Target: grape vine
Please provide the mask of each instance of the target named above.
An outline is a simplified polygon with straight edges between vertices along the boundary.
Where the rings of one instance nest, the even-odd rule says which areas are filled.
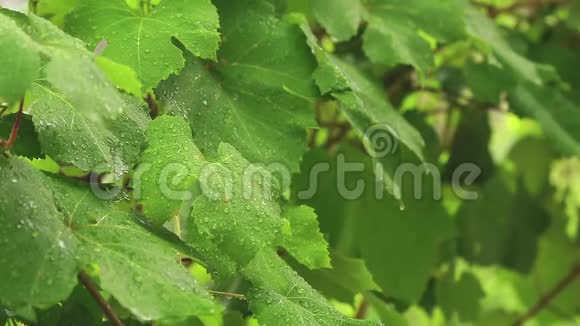
[[[31,0],[0,3],[0,325],[424,325],[569,325],[580,323],[580,216],[580,79],[577,75],[580,55],[580,1],[404,0]]]

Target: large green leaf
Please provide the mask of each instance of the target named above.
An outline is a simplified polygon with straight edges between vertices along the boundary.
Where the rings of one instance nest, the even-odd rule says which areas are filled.
[[[468,34],[482,43],[482,46],[491,51],[500,61],[504,68],[510,73],[537,84],[541,85],[546,74],[548,68],[544,66],[536,64],[515,51],[510,45],[494,22],[476,9],[469,6],[465,12],[465,18]]]
[[[458,242],[459,254],[473,262],[481,264],[502,264],[522,272],[528,272],[532,265],[536,256],[538,236],[546,229],[547,219],[545,210],[519,186],[509,186],[516,181],[511,179],[509,175],[501,173],[492,178],[485,184],[480,196],[477,200],[464,202],[458,212],[457,219],[461,236]]]
[[[177,215],[182,203],[191,198],[191,189],[204,159],[192,139],[191,129],[185,120],[181,117],[163,116],[152,122],[147,130],[148,147],[142,154],[141,164],[134,180],[134,189],[138,189],[134,196],[142,203],[144,213],[148,218],[160,224]]]
[[[357,239],[362,255],[377,284],[383,289],[387,295],[409,303],[417,302],[425,290],[428,281],[440,255],[441,247],[445,242],[450,240],[453,234],[453,227],[449,218],[440,202],[432,198],[430,192],[423,192],[422,198],[418,200],[406,200],[404,209],[393,199],[378,201],[373,198],[364,200],[360,205],[352,210],[364,213],[354,216],[360,218]],[[426,188],[432,186],[426,180],[422,184]],[[403,186],[408,189],[411,184],[407,184]],[[410,192],[415,190],[412,185]]]
[[[277,254],[275,247],[283,235],[288,235],[288,223],[280,216],[281,212],[278,205],[279,189],[276,179],[263,168],[248,163],[231,145],[221,144],[218,150],[219,162],[205,164],[201,169],[199,177],[201,193],[194,199],[191,215],[186,226],[189,237],[209,239],[209,241],[194,241],[201,253],[209,256],[223,255],[235,262],[243,277],[255,286],[250,295],[254,311],[262,321],[271,324],[276,316],[292,324],[303,325],[311,325],[313,321],[321,325],[334,325],[338,322],[354,323],[337,312],[314,290],[291,269]],[[208,261],[222,264],[223,260],[210,256]],[[290,321],[291,314],[298,314],[298,319],[294,318]],[[280,300],[273,304],[273,298],[267,296],[274,296]],[[295,290],[298,297],[288,296]]]
[[[306,147],[306,128],[315,126],[313,107],[314,88],[310,77],[314,67],[314,61],[300,31],[296,26],[276,17],[273,6],[260,0],[245,0],[241,1],[217,1],[222,26],[223,40],[218,56],[218,64],[206,63],[186,53],[188,61],[184,70],[159,86],[157,94],[165,103],[168,111],[188,118],[194,133],[194,140],[204,155],[209,158],[216,157],[219,142],[231,143],[250,161],[260,163],[281,163],[293,171],[297,171],[299,160]]]
[[[466,272],[457,277],[451,271],[446,277],[438,281],[436,285],[436,292],[437,302],[450,319],[455,315],[462,321],[473,321],[478,320],[480,309],[480,301],[483,296],[483,292],[477,279],[473,274]]]
[[[580,121],[576,112],[580,109],[559,90],[549,87],[549,82],[559,79],[553,67],[540,64],[531,61],[514,50],[506,40],[500,31],[490,19],[472,8],[466,11],[466,19],[468,23],[468,31],[471,36],[481,41],[483,45],[497,60],[500,69],[485,70],[486,75],[496,80],[499,73],[506,75],[503,84],[516,113],[526,117],[531,117],[538,121],[546,134],[560,152],[566,155],[578,155],[580,136],[577,131]]]
[[[79,113],[74,105],[66,99],[64,95],[40,83],[35,83],[32,89],[35,99],[32,103],[30,109],[43,152],[49,155],[58,162],[72,164],[85,171],[125,173],[137,163],[141,151],[145,144],[144,132],[150,120],[145,110],[137,100],[127,96],[123,97],[125,110],[114,120],[106,121],[105,125],[94,124],[85,116]]]
[[[517,113],[535,119],[542,127],[544,132],[557,150],[563,154],[576,156],[580,155],[580,119],[578,115],[580,108],[573,103],[557,90],[545,87],[543,88],[529,83],[521,82],[510,94],[510,99],[514,105],[514,109]]]
[[[330,162],[329,169],[317,177],[316,182],[317,192],[306,196],[304,192],[313,185],[308,172],[295,178],[294,183],[294,190],[300,202],[315,208],[320,220],[322,233],[328,234],[331,248],[346,256],[359,255],[364,260],[376,283],[389,296],[408,303],[414,303],[421,297],[440,254],[439,247],[453,235],[453,226],[441,203],[433,196],[437,186],[433,180],[435,176],[422,173],[415,175],[409,171],[402,182],[404,204],[382,192],[382,186],[375,175],[372,161],[357,149],[343,145],[334,156],[322,156],[319,151],[314,151],[306,155],[301,170],[310,171],[320,162]],[[360,165],[357,169],[341,176],[339,156],[346,162]],[[421,164],[414,163],[413,167],[421,171]],[[414,183],[419,179],[419,187]],[[416,191],[420,196],[416,197]]]
[[[130,9],[124,0],[100,1],[99,0],[81,1],[81,6],[67,16],[66,27],[68,31],[86,41],[93,48],[103,39],[109,41],[103,55],[117,62],[127,65],[136,71],[146,90],[155,87],[159,82],[183,67],[184,61],[180,50],[172,44],[172,37],[176,38],[190,51],[197,56],[215,60],[219,41],[219,34],[217,30],[219,23],[216,10],[209,0],[195,0],[163,1],[157,6],[139,11]]]
[[[400,194],[400,186],[393,178],[392,164],[400,162],[399,142],[412,151],[418,158],[423,159],[423,153],[424,141],[420,133],[397,112],[388,101],[383,91],[353,65],[326,52],[318,45],[314,35],[303,23],[302,28],[308,38],[308,42],[317,59],[319,66],[314,73],[315,81],[321,93],[330,95],[341,104],[340,108],[350,123],[367,142],[367,150],[379,161],[387,172],[385,176],[387,189],[392,193]]]
[[[12,104],[20,100],[32,82],[37,77],[40,66],[40,59],[37,53],[36,44],[19,28],[15,22],[5,15],[0,14],[0,56],[2,60],[0,67],[0,99]]]
[[[370,14],[368,27],[364,35],[364,51],[372,62],[388,65],[402,64],[409,64],[415,67],[420,71],[425,71],[434,65],[433,52],[429,44],[423,36],[419,35],[419,30],[428,33],[443,41],[453,40],[462,37],[465,29],[463,18],[461,14],[462,8],[459,1],[453,0],[419,0],[407,1],[371,0],[368,4],[368,10]]]
[[[12,19],[18,24],[24,33],[10,33],[19,38],[15,43],[26,47],[28,55],[21,54],[25,57],[43,58],[41,74],[53,88],[57,90],[80,112],[91,121],[102,125],[105,119],[114,118],[122,112],[125,105],[123,99],[112,84],[94,62],[94,55],[86,50],[82,42],[66,34],[49,22],[32,14],[28,16],[8,11],[2,10],[0,14],[3,20]],[[27,70],[36,67],[34,65],[23,68],[25,75],[29,75],[29,79],[37,75],[37,71],[32,75]],[[28,82],[19,87],[27,87],[30,83]]]
[[[82,264],[97,264],[101,287],[136,316],[145,320],[180,318],[191,316],[212,316],[216,308],[209,295],[197,282],[180,263],[178,259],[180,253],[188,254],[187,250],[174,238],[149,226],[134,215],[118,209],[108,202],[99,199],[92,194],[90,189],[74,185],[55,179],[50,179],[50,185],[54,192],[57,204],[64,217],[64,223],[72,230],[80,245],[79,251],[75,253]]]
[[[121,211],[108,202],[98,199],[88,187],[73,184],[51,177],[46,177],[26,163],[16,158],[0,158],[0,175],[3,196],[0,200],[0,209],[3,226],[2,265],[0,272],[6,281],[1,284],[0,301],[11,308],[17,308],[28,305],[37,306],[50,306],[66,298],[76,285],[76,272],[89,265],[97,266],[101,287],[137,317],[148,320],[158,319],[182,318],[193,315],[204,316],[213,315],[216,309],[210,297],[183,267],[177,259],[179,253],[188,254],[188,249],[175,238],[142,222],[133,214]]]
[[[373,63],[391,66],[398,64],[408,64],[413,66],[421,72],[425,72],[434,65],[433,51],[427,37],[420,32],[426,33],[444,42],[459,39],[465,36],[465,24],[463,18],[463,6],[459,0],[414,0],[410,1],[374,0],[367,1],[355,0],[348,1],[312,0],[312,10],[315,17],[319,22],[336,40],[341,41],[347,40],[356,34],[360,23],[364,18],[367,23],[363,36],[364,43],[363,48],[365,53]]]
[[[339,325],[380,325],[380,323],[360,320],[350,319],[340,314],[318,293],[313,289],[299,276],[278,257],[274,251],[261,250],[247,266],[243,268],[242,272],[254,286],[250,293],[250,307],[260,322],[269,325],[276,325],[280,324],[289,325],[326,325],[330,326]]]
[[[201,237],[209,237],[226,254],[242,265],[246,264],[261,248],[271,248],[280,240],[283,220],[280,216],[280,209],[277,202],[279,198],[279,187],[272,175],[263,168],[249,163],[231,145],[221,144],[218,150],[220,159],[215,163],[209,163],[204,166],[199,177],[202,194],[193,201],[192,216]]]
[[[55,204],[52,193],[45,185],[46,181],[41,174],[28,164],[17,158],[8,158],[1,156],[0,161],[0,219],[2,226],[0,233],[0,278],[0,303],[14,309],[26,305],[52,305],[67,297],[73,289],[76,283],[77,262],[73,257],[79,245],[71,230],[62,223],[63,215]]]

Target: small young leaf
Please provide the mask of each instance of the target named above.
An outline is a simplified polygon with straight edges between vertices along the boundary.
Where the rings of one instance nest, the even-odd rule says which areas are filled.
[[[310,269],[331,268],[331,262],[328,250],[328,244],[319,230],[316,214],[313,209],[307,206],[290,206],[283,209],[282,217],[287,219],[290,223],[292,235],[285,235],[281,245],[288,250],[290,254],[300,262]]]

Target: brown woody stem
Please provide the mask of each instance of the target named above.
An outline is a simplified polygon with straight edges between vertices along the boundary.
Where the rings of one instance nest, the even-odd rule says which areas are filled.
[[[83,271],[78,272],[78,278],[79,280],[91,295],[96,301],[105,315],[112,324],[116,326],[121,326],[123,325],[111,307],[105,299],[104,299],[95,285],[92,281],[89,275]]]
[[[550,290],[544,295],[522,316],[515,321],[513,325],[516,326],[522,325],[526,322],[531,319],[536,315],[543,309],[547,307],[553,300],[555,298],[570,285],[574,282],[577,277],[580,276],[580,263],[576,263],[567,275],[563,278]]]
[[[23,98],[20,103],[19,109],[16,116],[16,120],[15,121],[11,132],[9,138],[5,144],[4,147],[5,150],[8,151],[12,148],[17,138],[23,111],[24,102],[24,98]]]

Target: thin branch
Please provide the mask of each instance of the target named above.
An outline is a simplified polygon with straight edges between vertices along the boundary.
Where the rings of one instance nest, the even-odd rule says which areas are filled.
[[[156,118],[159,114],[159,106],[157,102],[153,96],[149,93],[145,98],[145,100],[148,106],[150,111],[149,113],[152,119]]]
[[[231,298],[235,298],[241,300],[246,301],[247,299],[244,295],[235,293],[225,292],[218,291],[208,290],[208,292],[215,295],[219,295]]]
[[[12,148],[17,138],[23,111],[24,103],[24,98],[23,98],[20,103],[19,109],[10,135],[8,141],[4,144],[4,148],[7,152],[8,151]]]
[[[522,325],[526,322],[531,319],[543,309],[547,307],[556,297],[570,285],[575,281],[578,276],[580,276],[580,263],[576,263],[567,275],[563,278],[550,290],[544,295],[522,316],[514,322],[513,326],[518,326]]]
[[[357,319],[365,319],[366,317],[369,305],[369,303],[367,299],[365,298],[364,297],[358,308],[355,317]]]
[[[99,291],[95,285],[92,281],[89,275],[88,275],[83,271],[78,272],[78,278],[79,280],[91,295],[96,301],[108,319],[113,325],[117,326],[121,326],[123,325],[111,307],[105,299],[101,295]]]
[[[339,144],[344,138],[348,133],[350,129],[350,125],[346,124],[345,124],[338,127],[340,128],[336,130],[332,130],[330,135],[325,146],[328,150]]]

